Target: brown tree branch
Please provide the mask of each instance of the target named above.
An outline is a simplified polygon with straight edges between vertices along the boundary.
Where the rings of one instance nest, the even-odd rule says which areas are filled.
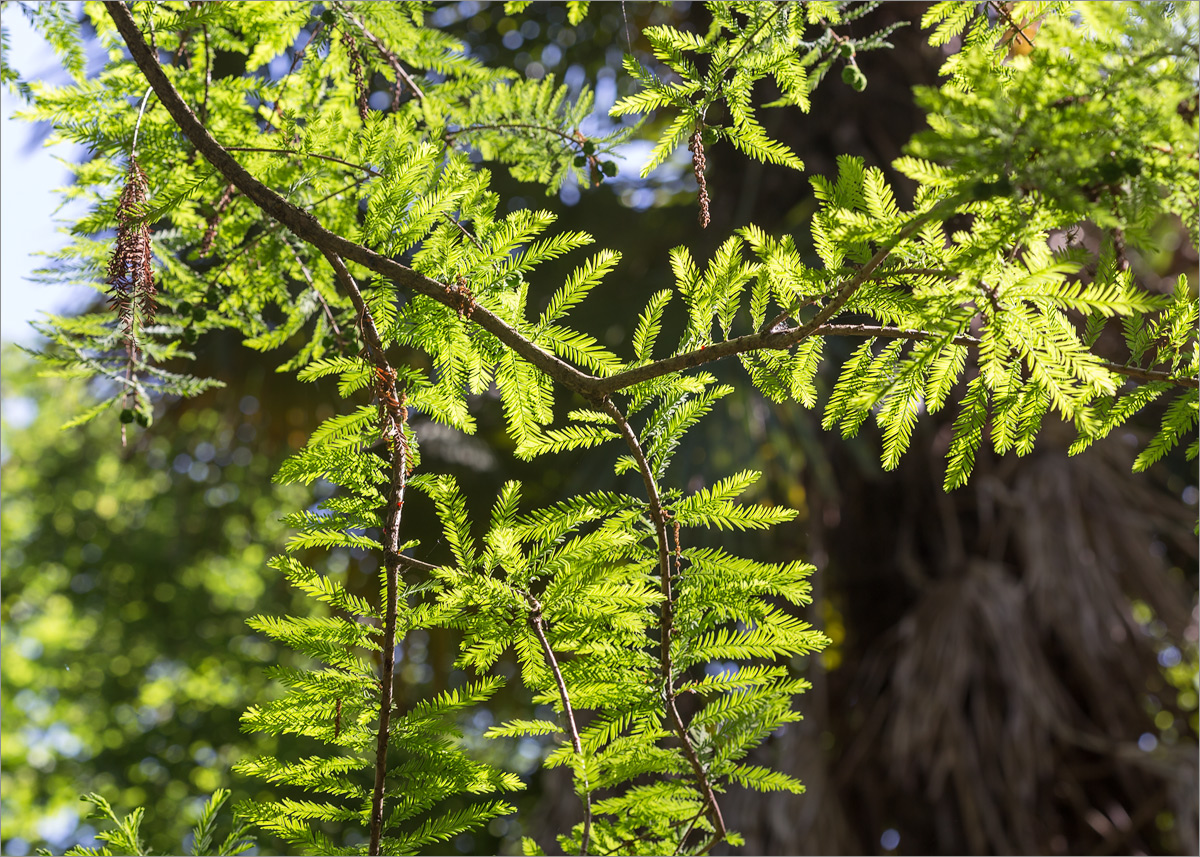
[[[696,367],[742,353],[761,350],[785,350],[814,335],[878,336],[883,338],[924,339],[942,338],[940,334],[883,326],[823,324],[815,325],[810,322],[805,325],[791,328],[777,329],[737,337],[647,364],[597,380],[594,386],[606,394],[616,392],[633,385],[684,369]],[[977,344],[978,340],[973,337],[961,335],[953,339],[956,344]]]
[[[314,216],[292,204],[254,177],[208,133],[169,81],[124,4],[115,0],[106,0],[105,5],[136,63],[181,131],[211,164],[270,217],[280,222],[299,237],[326,253],[332,253],[361,265],[407,289],[424,295],[457,310],[458,302],[447,286],[324,228]],[[533,343],[484,306],[478,306],[471,319],[524,359],[561,385],[588,397],[596,396],[598,379],[579,370]]]
[[[655,528],[660,574],[660,589],[663,596],[660,627],[660,669],[662,673],[664,701],[668,720],[682,746],[706,805],[707,811],[714,828],[714,834],[704,851],[726,838],[726,829],[722,814],[706,770],[700,760],[676,705],[671,650],[673,623],[673,602],[670,553],[667,530],[668,513],[664,510],[654,476],[636,434],[623,414],[606,395],[598,404],[612,419],[638,466],[647,494],[650,518]]]
[[[414,292],[457,310],[461,299],[447,286],[324,228],[314,216],[291,203],[250,174],[207,130],[173,87],[123,2],[104,3],[134,60],[181,132],[222,175],[266,214],[321,251],[333,267],[339,283],[357,310],[363,338],[380,377],[380,396],[393,431],[390,447],[390,478],[385,524],[386,610],[380,713],[369,854],[380,854],[383,823],[383,802],[389,720],[391,714],[400,567],[418,562],[399,553],[399,529],[407,479],[408,456],[403,433],[403,404],[373,318],[344,261],[349,260]],[[726,829],[708,774],[699,758],[676,705],[671,650],[673,603],[666,511],[636,433],[608,395],[636,383],[747,351],[788,348],[813,335],[875,336],[911,339],[933,338],[936,334],[895,328],[829,323],[900,243],[956,202],[948,199],[910,221],[860,269],[850,276],[812,319],[796,328],[780,329],[794,311],[791,307],[755,333],[642,366],[602,379],[583,372],[522,336],[519,331],[481,305],[470,319],[558,384],[601,404],[625,440],[643,476],[658,548],[662,595],[660,657],[666,713],[694,775],[715,832],[705,851],[726,837]],[[1196,380],[1176,378],[1166,373],[1108,364],[1107,369],[1133,378],[1196,387]],[[952,341],[976,345],[974,337],[959,336]]]
[[[1164,382],[1194,389],[1200,388],[1200,380],[1192,377],[1181,377],[1163,371],[1144,369],[1107,362],[1101,364],[1108,371],[1142,381],[1151,382]]]
[[[458,304],[449,287],[323,228],[314,217],[281,197],[249,174],[203,127],[169,82],[124,6],[118,2],[108,2],[108,8],[130,50],[131,55],[182,132],[217,169],[268,215],[323,251],[331,251],[403,286],[457,310]],[[791,314],[790,308],[757,332],[602,378],[587,374],[531,342],[484,306],[476,307],[471,319],[557,383],[589,399],[597,399],[640,382],[752,350],[789,348],[825,325],[889,255],[894,247],[952,202],[947,200],[911,221],[867,263],[850,277],[827,306],[803,327],[778,330]],[[1128,370],[1106,367],[1142,380],[1160,380],[1195,388],[1196,380],[1175,378],[1164,373],[1141,374],[1149,370]]]
[[[1028,48],[1032,49],[1034,45],[1030,37],[1025,31],[1025,27],[1029,27],[1032,22],[1027,22],[1022,25],[1017,24],[1010,14],[1004,3],[993,2],[990,0],[987,5],[994,10],[1007,21],[1013,33],[1009,41],[1015,40],[1018,36],[1025,41]]]
[[[958,198],[950,197],[937,203],[927,211],[914,217],[902,228],[841,286],[834,298],[808,322],[797,329],[804,333],[800,338],[805,338],[835,315],[849,299],[890,255],[897,246],[929,221],[942,215],[945,210],[953,208],[958,202]],[[785,323],[795,310],[790,307],[760,327],[760,333],[775,330]]]
[[[387,755],[393,694],[400,569],[402,562],[399,531],[407,482],[409,457],[404,433],[407,411],[403,404],[403,393],[396,390],[396,375],[389,365],[371,312],[343,261],[334,252],[324,252],[344,290],[350,297],[359,317],[359,328],[377,372],[377,382],[381,405],[382,434],[392,441],[387,444],[390,460],[390,480],[385,511],[385,541],[384,552],[386,587],[384,638],[380,683],[380,709],[377,735],[375,774],[371,805],[369,855],[381,855]]]

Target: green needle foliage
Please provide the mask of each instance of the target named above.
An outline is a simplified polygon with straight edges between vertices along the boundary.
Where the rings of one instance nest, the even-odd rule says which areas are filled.
[[[142,841],[140,828],[144,817],[144,808],[139,807],[121,819],[104,797],[93,793],[82,798],[93,805],[93,817],[111,822],[114,828],[100,831],[95,837],[105,844],[97,849],[77,846],[65,851],[65,857],[111,857],[115,854],[130,855],[145,855],[151,853]],[[255,846],[247,836],[249,825],[243,822],[236,823],[220,844],[215,843],[215,831],[220,811],[229,798],[230,792],[225,789],[217,789],[205,804],[191,834],[191,847],[188,853],[194,857],[235,857]]]
[[[1183,442],[1194,459],[1198,363],[1196,294],[1184,277],[1169,295],[1139,286],[1128,261],[1173,216],[1196,238],[1197,7],[1171,3],[936,3],[925,16],[935,45],[962,37],[942,87],[919,92],[930,122],[895,166],[918,184],[911,204],[902,204],[880,170],[843,156],[835,176],[813,176],[815,260],[804,261],[793,238],[746,226],[701,261],[685,246],[671,252],[674,284],[649,284],[645,304],[614,288],[622,257],[581,232],[555,231],[553,214],[507,205],[492,189],[488,162],[545,191],[604,182],[635,125],[585,135],[592,94],[483,65],[427,20],[426,3],[108,4],[85,7],[110,61],[85,79],[78,40],[58,3],[25,9],[74,72],[74,84],[53,89],[3,68],[3,78],[29,101],[26,114],[94,152],[67,194],[94,203],[46,277],[111,284],[118,312],[49,321],[46,369],[91,379],[102,401],[72,422],[87,422],[116,401],[146,424],[157,399],[194,395],[214,383],[182,372],[191,342],[230,329],[303,380],[334,378],[346,402],[277,473],[281,484],[320,485],[322,500],[289,516],[291,553],[270,564],[313,604],[309,615],[251,617],[250,628],[300,653],[302,665],[271,668],[282,694],[245,712],[247,730],[304,739],[309,755],[252,758],[234,769],[278,789],[278,797],[241,803],[238,817],[308,853],[418,853],[513,811],[504,799],[522,780],[468,755],[457,724],[501,686],[493,667],[511,651],[530,702],[555,712],[496,725],[489,737],[543,736],[554,744],[545,764],[570,768],[582,818],[557,841],[569,853],[696,854],[739,839],[719,805],[729,785],[802,792],[790,776],[744,762],[748,751],[798,715],[792,700],[808,686],[789,666],[828,642],[802,619],[812,566],[738,558],[718,546],[721,532],[785,525],[796,511],[740,501],[759,476],[747,469],[695,490],[670,465],[683,437],[733,390],[703,367],[736,354],[753,385],[772,400],[823,409],[822,425],[851,437],[872,417],[882,430],[882,465],[897,468],[924,413],[956,409],[945,478],[948,490],[967,481],[986,432],[998,453],[1029,453],[1047,416],[1076,426],[1076,453],[1161,397],[1163,426],[1133,464],[1142,470]],[[888,47],[887,31],[850,35],[872,3],[710,3],[707,33],[662,24],[644,31],[656,62],[626,57],[631,87],[611,115],[646,114],[653,139],[643,177],[688,141],[704,225],[710,219],[704,160],[722,140],[741,156],[803,170],[802,157],[765,133],[758,109],[809,109],[811,92],[837,64],[852,91],[866,85],[855,54]],[[469,509],[452,476],[423,469],[412,411],[472,434],[479,397],[497,390],[514,453],[526,459],[586,448],[612,463],[615,485],[530,510],[511,481],[489,511]],[[411,630],[455,628],[468,681],[403,710],[394,699],[394,652]],[[630,303],[631,343],[610,350],[573,320],[593,292]],[[433,503],[454,561],[434,567],[411,556],[421,541],[405,528],[405,503]],[[376,557],[378,598],[361,596],[319,561],[333,549]],[[575,266],[540,313],[529,297],[547,262],[569,255]],[[825,340],[838,335],[862,340],[840,367],[829,365]],[[139,817],[118,824],[134,848]],[[570,22],[583,20],[588,3],[568,3]],[[119,226],[117,255],[101,232]]]

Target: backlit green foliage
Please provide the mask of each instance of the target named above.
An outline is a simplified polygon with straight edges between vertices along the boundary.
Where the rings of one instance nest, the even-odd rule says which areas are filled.
[[[997,454],[1030,452],[1047,417],[1075,424],[1078,452],[1159,397],[1168,399],[1160,430],[1133,464],[1145,468],[1182,442],[1196,456],[1196,296],[1184,277],[1172,294],[1151,293],[1131,276],[1128,260],[1174,215],[1195,235],[1196,11],[1192,4],[1011,4],[1014,21],[1038,21],[1034,49],[1012,55],[986,5],[938,4],[926,15],[936,45],[964,35],[945,86],[920,92],[930,123],[895,166],[918,184],[912,203],[901,203],[881,170],[842,156],[835,176],[814,176],[813,259],[804,260],[794,239],[749,226],[726,238],[709,260],[681,245],[670,254],[674,283],[647,284],[630,308],[631,342],[608,349],[578,322],[585,302],[616,294],[622,256],[579,231],[555,231],[552,213],[507,206],[492,189],[488,161],[545,191],[603,182],[633,127],[586,137],[591,94],[485,67],[425,18],[424,4],[133,4],[134,37],[114,29],[124,7],[85,7],[112,59],[98,76],[58,89],[3,74],[30,102],[26,115],[93,150],[68,194],[94,203],[47,277],[100,282],[120,195],[148,73],[175,56],[138,126],[138,154],[148,173],[163,318],[139,331],[140,363],[122,375],[121,336],[107,315],[52,320],[44,360],[51,370],[94,379],[112,403],[132,391],[146,413],[156,397],[194,395],[213,383],[160,367],[189,357],[183,345],[215,330],[233,330],[303,380],[334,378],[347,404],[279,469],[279,483],[322,486],[324,499],[286,518],[296,533],[274,567],[313,604],[308,615],[251,617],[250,628],[297,651],[305,663],[270,670],[284,692],[247,710],[247,729],[308,739],[311,756],[260,756],[234,768],[279,789],[279,797],[242,803],[239,816],[308,853],[418,853],[512,811],[502,795],[522,787],[518,776],[470,758],[457,719],[497,690],[496,661],[511,652],[531,705],[551,705],[557,717],[519,717],[492,729],[491,737],[542,736],[553,743],[545,764],[570,768],[584,818],[557,842],[569,853],[700,853],[737,837],[717,808],[729,785],[801,792],[798,781],[744,760],[774,729],[799,718],[792,701],[808,685],[790,666],[828,641],[801,618],[812,568],[801,561],[759,562],[710,546],[726,530],[757,530],[793,521],[795,510],[739,501],[758,478],[750,469],[699,487],[670,466],[683,436],[734,389],[700,366],[735,354],[764,396],[823,410],[822,426],[851,437],[872,417],[881,429],[883,467],[898,467],[924,414],[954,408],[945,486],[965,483],[987,433]],[[704,145],[723,139],[750,158],[803,170],[802,158],[763,131],[759,107],[809,108],[809,93],[838,62],[851,89],[864,86],[855,53],[887,46],[888,30],[851,38],[850,27],[872,4],[711,2],[706,34],[663,24],[644,31],[657,65],[626,57],[632,87],[612,115],[656,113],[644,177],[689,139],[698,180],[703,180]],[[601,489],[531,510],[509,482],[488,512],[469,509],[452,476],[424,470],[408,409],[472,434],[477,397],[497,391],[515,455],[530,458],[585,448],[641,481],[637,493]],[[433,626],[461,633],[458,665],[475,675],[406,711],[389,705],[391,655],[410,631]],[[454,562],[434,567],[412,558],[421,542],[403,528],[405,502],[434,504]],[[358,596],[319,563],[328,550],[361,551],[378,559],[380,599]],[[575,266],[542,310],[529,304],[546,262],[568,256]],[[59,11],[33,15],[68,59],[78,50]],[[829,366],[826,340],[839,335],[863,340],[840,366]],[[391,89],[386,105],[368,103],[363,80],[377,71]],[[267,199],[244,176],[218,164],[226,154],[278,196]],[[210,75],[216,54],[245,58],[239,73]],[[172,105],[177,92],[212,141]],[[1077,238],[1086,223],[1101,236],[1092,246]],[[580,21],[589,4],[569,3],[569,20]],[[780,97],[757,104],[769,81]],[[157,52],[137,47],[152,32]]]
[[[66,857],[111,857],[115,854],[130,855],[145,855],[151,853],[142,841],[140,828],[144,817],[144,808],[138,807],[123,818],[117,816],[109,802],[100,794],[88,794],[83,799],[93,805],[93,817],[112,823],[113,827],[96,833],[96,838],[105,844],[98,848],[76,846],[64,852]],[[218,817],[230,794],[228,790],[218,789],[205,804],[191,834],[191,847],[188,853],[197,857],[208,855],[215,857],[234,857],[252,848],[255,843],[246,836],[250,825],[238,822],[219,844],[215,839]]]
[[[835,61],[844,61],[857,70],[853,57],[856,52],[890,46],[885,37],[898,25],[858,39],[833,29],[866,15],[877,3],[848,4],[825,2],[793,3],[732,2],[708,4],[713,21],[704,36],[665,25],[648,28],[642,32],[669,77],[647,69],[631,56],[626,58],[626,68],[640,84],[640,90],[616,103],[611,112],[615,117],[667,108],[670,121],[641,172],[644,177],[696,131],[705,134],[705,144],[727,139],[736,149],[757,160],[803,169],[802,160],[782,144],[769,138],[758,120],[751,96],[756,83],[769,77],[782,95],[767,107],[793,106],[808,112],[810,93]]]

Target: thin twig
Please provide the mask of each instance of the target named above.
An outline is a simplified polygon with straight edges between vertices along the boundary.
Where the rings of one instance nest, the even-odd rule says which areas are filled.
[[[471,234],[461,223],[461,222],[447,212],[443,215],[459,229],[462,234],[471,241],[476,248],[481,252],[486,252],[484,247],[477,237]]]
[[[313,29],[306,43],[295,55],[284,78],[270,115],[266,121],[269,128],[274,129],[274,119],[280,112],[283,98],[290,82],[290,76],[294,73],[307,49],[313,42],[325,24],[320,21]]]
[[[287,240],[283,241],[290,251],[308,285],[316,296],[321,305],[334,333],[338,340],[340,346],[344,346],[341,329],[337,323],[328,304],[317,288],[312,274],[297,250]]]
[[[181,60],[184,56],[184,52],[191,34],[191,29],[181,31],[179,43],[171,61],[172,65],[179,65]],[[190,67],[190,63],[189,65],[184,67]]]
[[[444,132],[444,138],[448,141],[461,134],[482,130],[534,130],[559,137],[582,149],[582,143],[572,135],[552,126],[542,125],[534,123],[514,122],[505,122],[501,123],[479,123]]]
[[[130,156],[131,160],[136,159],[137,151],[137,141],[143,116],[148,102],[149,97],[153,91],[153,87],[149,87],[143,97],[136,121],[132,140]]]
[[[878,336],[883,338],[922,339],[942,339],[946,334],[882,326],[823,324],[813,326],[811,322],[807,325],[745,335],[706,346],[598,379],[593,386],[606,395],[678,371],[703,365],[738,354],[763,350],[785,350],[814,335]],[[970,345],[978,343],[973,337],[961,335],[952,340],[956,344]]]
[[[547,665],[551,669],[557,685],[573,748],[580,763],[580,771],[583,782],[584,826],[581,841],[580,855],[588,855],[592,823],[591,792],[586,770],[586,761],[569,694],[557,660],[546,636],[541,603],[529,593],[524,593],[532,609],[527,622],[538,638],[542,648]]]
[[[921,330],[863,324],[825,324],[815,330],[815,335],[834,336],[873,337],[887,339],[902,339],[914,341],[941,340],[945,338],[945,334]],[[981,341],[976,337],[960,333],[949,340],[952,344],[966,346],[978,345]]]
[[[1146,382],[1164,382],[1194,389],[1200,388],[1200,380],[1193,377],[1181,377],[1168,372],[1144,369],[1107,362],[1100,364],[1106,369],[1111,372]]]
[[[903,227],[840,287],[834,299],[828,304],[811,320],[800,328],[807,335],[830,319],[892,253],[896,247],[930,220],[941,215],[944,210],[953,208],[958,202],[958,198],[950,197],[939,202],[923,213],[915,216]],[[795,310],[790,307],[760,327],[760,332],[770,331],[785,323]]]
[[[689,821],[680,838],[679,843],[675,851],[676,855],[682,854],[683,849],[687,839],[699,818],[703,815],[703,806],[700,811],[695,814]]]
[[[227,184],[214,206],[213,214],[207,219],[205,231],[200,242],[199,254],[200,258],[205,258],[210,254],[215,244],[216,235],[225,212],[235,200],[236,187],[231,184]]]
[[[284,148],[272,148],[237,146],[225,146],[226,151],[233,151],[255,153],[294,155],[319,159],[339,164],[354,169],[363,171],[374,177],[380,177],[381,173],[368,166],[348,161],[332,156]]]
[[[343,261],[336,253],[323,251],[344,291],[348,294],[360,320],[359,326],[369,357],[378,370],[381,399],[390,403],[380,422],[390,420],[393,442],[388,445],[391,471],[385,516],[385,549],[386,599],[380,697],[380,710],[376,746],[375,778],[371,806],[369,855],[381,855],[387,754],[393,693],[399,588],[399,570],[402,563],[399,532],[408,472],[408,452],[404,432],[407,411],[403,406],[403,395],[397,393],[394,373],[389,364],[371,312]],[[389,427],[385,422],[383,434],[388,435]]]
[[[347,191],[360,186],[364,183],[365,178],[358,178],[348,184],[317,199],[307,204],[309,208],[313,208]]]
[[[221,277],[224,276],[232,264],[264,240],[274,234],[279,228],[281,224],[273,224],[264,228],[262,232],[252,238],[227,260],[214,277],[213,282],[214,286],[219,285]]]
[[[1034,46],[1032,41],[1028,35],[1024,32],[1024,28],[1016,23],[1002,3],[993,2],[989,1],[988,5],[1006,20],[1014,32],[1014,34],[1009,41],[1015,40],[1019,35],[1031,48]],[[1029,27],[1031,22],[1024,25]]]
[[[373,45],[380,54],[392,68],[397,77],[397,84],[403,81],[418,100],[424,101],[425,96],[422,90],[408,73],[404,70],[400,61],[396,54],[388,48],[377,36],[367,29],[362,20],[342,4],[336,5]],[[398,90],[393,95],[392,110],[397,109],[399,105]]]
[[[399,558],[400,564],[415,570],[427,572],[435,571],[442,566],[425,562],[402,554]]]
[[[654,476],[636,434],[623,414],[606,395],[598,404],[612,419],[639,468],[647,494],[650,518],[655,528],[660,576],[660,589],[662,597],[660,632],[660,670],[662,674],[664,701],[669,722],[682,746],[714,827],[714,834],[705,851],[726,837],[725,824],[710,781],[691,740],[675,702],[671,648],[674,603],[672,589],[670,554],[666,527],[668,516],[663,507]]]
[[[902,267],[900,268],[891,268],[873,273],[871,280],[882,279],[892,276],[929,276],[949,280],[955,280],[961,275],[957,272],[945,269],[914,267]]]
[[[202,126],[168,80],[124,6],[116,1],[107,5],[134,59],[182,132],[215,167],[267,214],[313,245],[363,265],[375,273],[454,308],[454,299],[446,286],[325,229],[310,214],[282,198],[247,172]],[[911,221],[894,238],[844,284],[833,301],[806,326],[780,331],[770,331],[791,316],[789,311],[764,326],[768,330],[665,359],[601,379],[581,371],[533,343],[485,307],[478,306],[471,318],[528,362],[565,387],[588,398],[604,396],[643,381],[747,351],[789,348],[825,324],[889,255],[892,249],[935,215],[947,201]],[[1146,380],[1159,380],[1194,388],[1197,380],[1129,368],[1108,366],[1113,371]],[[334,196],[362,182],[357,181],[329,196]]]
[[[323,228],[311,214],[290,203],[252,176],[208,133],[170,83],[123,4],[111,0],[106,4],[133,58],[180,129],[205,158],[267,214],[322,251],[332,251],[406,287],[455,309],[456,303],[446,286]],[[895,238],[845,283],[832,302],[807,325],[789,330],[771,331],[791,315],[787,311],[763,327],[768,330],[665,359],[601,379],[581,371],[533,343],[485,307],[477,307],[471,319],[557,383],[588,398],[601,397],[643,381],[747,351],[789,348],[826,323],[901,241],[934,216],[945,202],[909,222]],[[1197,380],[1125,367],[1107,366],[1111,371],[1146,380],[1159,380],[1195,389]],[[327,199],[361,183],[357,181],[327,197]]]
[[[207,112],[212,73],[211,65],[209,35],[206,23],[202,28],[202,32],[204,43],[205,69],[204,76],[204,88],[202,100],[199,113],[200,120],[202,124],[207,124]]]
[[[603,853],[603,857],[612,857],[612,855],[632,853],[628,846],[641,842],[646,842],[657,837],[656,833],[652,831],[636,836],[621,840],[614,847]],[[687,823],[693,823],[694,819],[698,818],[704,814],[706,806],[702,805],[697,815]],[[685,824],[683,820],[671,822],[670,827],[676,827]]]
[[[218,285],[220,279],[234,262],[251,249],[255,247],[265,239],[271,236],[283,225],[277,222],[268,226],[245,245],[233,256],[228,259],[214,278],[214,283]],[[360,178],[308,204],[309,209],[314,208],[322,203],[363,183],[364,179]]]
[[[764,26],[772,20],[787,4],[783,2],[777,2],[772,12],[763,19],[749,36],[744,39],[741,45],[729,56],[724,65],[725,69],[731,67],[734,60],[748,47]]]

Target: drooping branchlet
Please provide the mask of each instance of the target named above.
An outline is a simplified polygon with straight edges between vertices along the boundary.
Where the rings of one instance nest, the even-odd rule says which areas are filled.
[[[131,157],[116,215],[118,225],[116,245],[108,265],[106,283],[109,287],[109,303],[117,314],[126,352],[125,361],[126,384],[122,407],[122,446],[125,442],[125,425],[136,418],[131,408],[136,370],[142,351],[138,331],[153,323],[157,308],[149,225],[143,219],[148,193],[148,181],[135,156]]]
[[[346,30],[343,34],[343,42],[349,58],[351,73],[354,79],[356,98],[356,105],[361,119],[365,122],[368,116],[367,87],[365,81],[362,60],[356,38]]]
[[[143,325],[152,323],[156,312],[156,289],[151,261],[150,229],[142,217],[148,194],[148,181],[136,159],[132,157],[116,213],[118,224],[117,242],[107,270],[106,282],[109,286],[109,302],[117,313],[124,334],[129,355],[132,359],[141,353],[137,340],[138,314],[142,319]]]
[[[706,228],[711,221],[710,212],[710,202],[704,173],[706,168],[706,162],[701,129],[697,128],[689,140],[688,148],[692,155],[693,170],[698,186],[698,198],[699,208],[698,221],[702,228]]]

